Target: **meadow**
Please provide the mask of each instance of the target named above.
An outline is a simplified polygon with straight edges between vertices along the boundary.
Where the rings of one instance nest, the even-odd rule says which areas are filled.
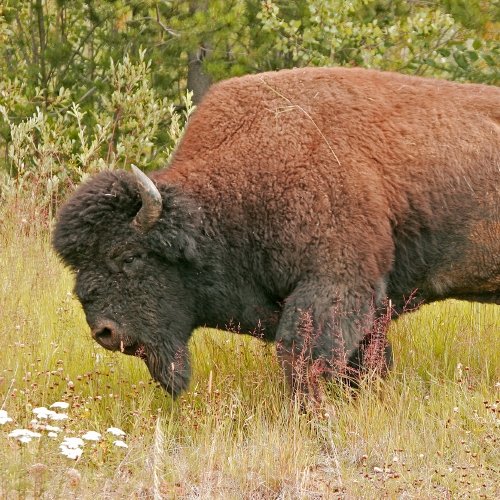
[[[395,367],[386,380],[367,381],[356,397],[335,385],[330,388],[325,406],[305,413],[291,401],[272,346],[248,337],[205,329],[196,331],[190,344],[193,361],[193,378],[189,390],[174,402],[154,384],[141,360],[105,351],[92,341],[81,308],[72,294],[72,279],[50,248],[50,222],[25,200],[11,200],[0,208],[0,409],[5,417],[0,422],[0,498],[217,498],[226,499],[421,498],[499,498],[500,446],[500,307],[453,301],[428,305],[395,321],[389,330],[395,353]],[[87,436],[88,430],[100,433],[98,440],[85,439],[80,457],[69,458],[60,452],[63,439]],[[40,418],[40,407],[48,408],[55,402],[68,402],[67,419],[56,421]],[[28,442],[21,442],[12,432],[23,428],[39,434]],[[126,448],[114,445],[116,438],[106,430],[113,427],[123,430]]]

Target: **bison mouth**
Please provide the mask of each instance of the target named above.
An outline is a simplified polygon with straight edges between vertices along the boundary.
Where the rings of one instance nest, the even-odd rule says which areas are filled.
[[[189,382],[190,374],[189,357],[186,349],[180,349],[174,357],[174,361],[168,361],[169,357],[166,353],[161,352],[161,348],[157,348],[153,349],[139,342],[127,343],[121,340],[119,349],[114,349],[124,354],[140,358],[144,361],[152,377],[166,392],[175,397],[186,388]]]
[[[137,342],[130,345],[126,345],[121,342],[120,348],[120,352],[129,355],[137,357],[141,359],[145,360],[147,355],[145,345]]]
[[[98,322],[92,329],[92,337],[105,349],[140,358],[145,362],[153,379],[161,385],[163,389],[173,396],[178,395],[189,384],[190,372],[189,356],[187,345],[168,338],[152,343],[145,344],[137,340],[138,336],[130,334],[121,328],[115,321],[105,319]]]

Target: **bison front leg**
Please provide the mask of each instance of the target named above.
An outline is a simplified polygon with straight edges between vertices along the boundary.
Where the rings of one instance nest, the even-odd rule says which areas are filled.
[[[310,310],[304,310],[302,311],[297,311],[298,315],[297,320],[298,321],[297,328],[298,336],[289,338],[288,336],[279,338],[277,344],[277,354],[288,384],[291,389],[294,396],[297,396],[302,404],[308,399],[314,403],[319,403],[324,398],[321,389],[321,380],[329,370],[326,358],[316,357],[313,351],[314,340],[315,336],[312,315]]]
[[[354,351],[349,358],[346,373],[343,379],[351,388],[358,388],[363,378],[374,374],[378,376],[384,377],[392,367],[393,363],[393,353],[392,348],[386,336],[386,332],[384,329],[383,333],[376,331],[365,336],[358,347]]]
[[[374,361],[377,354],[372,350],[379,345],[374,343],[375,338],[384,343],[383,352],[391,353],[385,339],[385,324],[379,321],[374,300],[376,293],[371,289],[364,292],[342,290],[339,286],[325,285],[321,286],[316,283],[303,283],[287,299],[284,307],[277,334],[277,354],[294,395],[318,401],[322,400],[321,383],[322,378],[339,378],[357,381],[364,370],[369,369],[368,364]]]

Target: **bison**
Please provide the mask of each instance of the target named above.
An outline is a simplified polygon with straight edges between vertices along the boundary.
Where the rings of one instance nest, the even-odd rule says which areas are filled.
[[[277,343],[277,355],[294,390],[312,390],[301,383],[297,360],[307,353],[307,367],[319,363],[328,376],[340,375],[341,362],[358,373],[364,370],[367,352],[374,340],[384,334],[388,307],[391,316],[403,313],[406,306],[450,298],[500,304],[500,89],[484,85],[462,84],[364,69],[308,68],[266,73],[231,79],[214,85],[191,117],[184,136],[169,165],[148,177],[140,171],[102,171],[81,186],[59,212],[52,243],[62,259],[76,274],[75,292],[82,305],[94,339],[107,349],[137,356],[145,361],[153,378],[174,396],[186,387],[191,373],[187,343],[195,327],[203,325],[249,333]],[[388,344],[384,352],[389,363],[391,355]]]

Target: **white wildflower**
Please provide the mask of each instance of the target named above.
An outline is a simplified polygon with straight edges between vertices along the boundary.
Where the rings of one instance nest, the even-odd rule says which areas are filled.
[[[69,407],[69,403],[65,402],[55,402],[49,407],[51,408],[64,409],[68,409]]]
[[[15,430],[10,433],[9,432],[9,437],[17,438],[22,436],[39,437],[41,436],[41,434],[33,432],[33,431],[26,429],[15,429]]]
[[[102,438],[101,434],[95,431],[87,431],[82,437],[82,439],[90,441],[98,441]]]
[[[50,432],[48,432],[47,436],[51,438],[57,438],[58,436],[58,434],[56,432],[52,431]]]
[[[107,429],[107,432],[110,433],[115,436],[125,436],[126,434],[124,431],[118,428],[114,427],[111,427]]]
[[[62,430],[60,427],[56,426],[52,426],[48,424],[44,426],[44,430],[51,432],[56,432],[54,433],[61,432]]]
[[[52,410],[48,409],[44,407],[37,407],[32,410],[38,419],[42,419],[61,420],[66,420],[69,416],[65,413],[58,413]]]
[[[50,416],[49,418],[52,420],[60,421],[68,419],[68,415],[64,413],[59,413],[53,412]]]
[[[51,413],[56,413],[44,407],[37,407],[32,410],[35,415],[36,415],[38,419],[47,419]]]
[[[71,459],[75,460],[81,456],[83,452],[82,447],[84,446],[84,442],[81,438],[75,437],[66,437],[62,442],[59,447],[61,451],[61,454]]]
[[[68,458],[75,460],[79,458],[82,455],[83,451],[81,448],[69,448],[61,447],[61,454],[67,457]]]
[[[3,410],[0,410],[0,425],[3,425],[9,422],[12,422],[12,418],[9,417],[7,411]]]
[[[128,448],[128,446],[124,441],[120,440],[115,440],[113,443],[115,446],[123,448]]]
[[[17,439],[22,443],[26,443],[30,442],[33,438],[40,438],[42,434],[26,429],[16,429],[7,436]]]
[[[82,447],[84,446],[84,442],[81,438],[75,437],[65,437],[62,442],[60,446],[60,448],[62,447],[66,447],[72,449],[74,449],[78,447]]]

